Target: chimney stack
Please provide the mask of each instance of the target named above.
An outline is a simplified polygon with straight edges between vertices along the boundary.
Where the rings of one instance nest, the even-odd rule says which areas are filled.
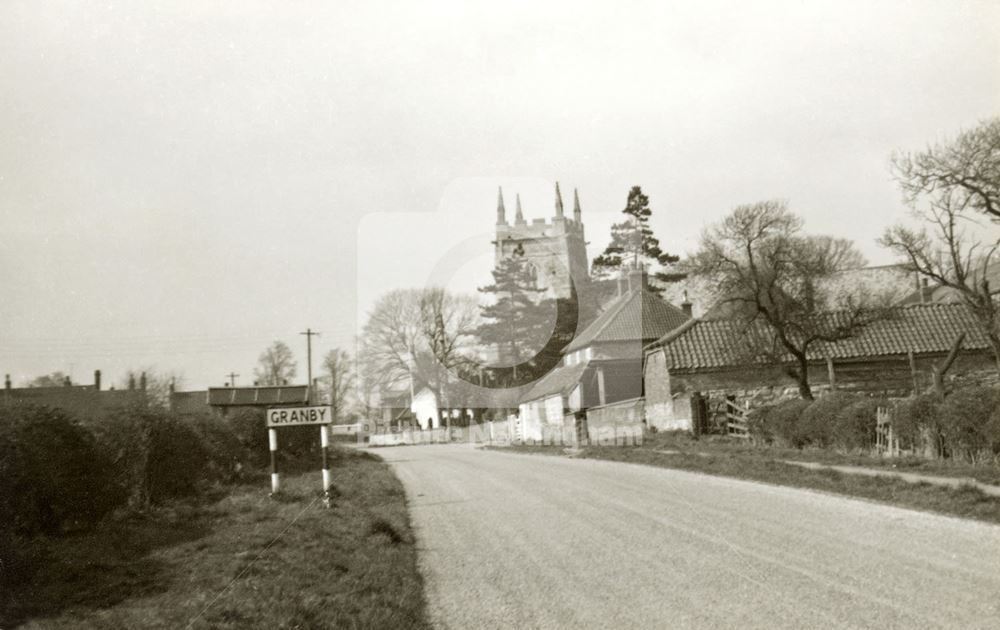
[[[136,383],[134,374],[129,374],[128,381],[128,389],[130,390],[134,390],[135,388]]]
[[[98,369],[94,371],[94,387],[96,391],[101,391],[101,371]]]
[[[620,273],[617,277],[616,282],[617,280],[617,295],[619,298],[623,294],[625,277],[624,279],[624,273]]]
[[[628,272],[628,277],[629,291],[637,291],[649,288],[648,287],[648,275],[644,269],[639,268],[637,269],[633,269]]]
[[[681,304],[681,309],[689,318],[693,316],[692,309],[692,304],[689,300],[687,290],[685,290],[683,294],[685,298]]]
[[[144,391],[146,390],[147,384],[147,380],[146,373],[142,372],[140,376],[140,389]]]
[[[12,383],[9,374],[5,374],[5,389],[8,390],[12,389]]]
[[[66,388],[72,385],[71,380],[69,376],[65,376],[63,384]]]
[[[922,278],[921,281],[920,300],[921,304],[931,303],[932,290],[929,286],[928,278]]]

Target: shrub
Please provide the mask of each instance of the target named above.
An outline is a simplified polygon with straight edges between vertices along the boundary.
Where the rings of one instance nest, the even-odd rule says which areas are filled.
[[[802,413],[810,406],[811,401],[799,399],[792,399],[783,401],[771,407],[763,416],[765,424],[763,432],[771,438],[781,442],[785,445],[800,448],[804,445],[798,427]]]
[[[90,527],[123,500],[111,480],[106,458],[101,454],[92,435],[63,411],[49,408],[25,405],[0,408],[0,515],[0,528],[27,535]]]
[[[875,443],[877,420],[877,408],[889,406],[887,400],[867,397],[860,397],[847,404],[838,411],[835,418],[834,439],[835,445],[846,450],[865,450],[873,448]]]
[[[926,444],[926,437],[935,438],[940,432],[939,421],[940,413],[939,409],[942,402],[939,396],[934,393],[925,393],[909,397],[900,403],[896,408],[893,414],[893,428],[903,448],[911,448],[919,452]]]
[[[774,440],[775,436],[773,430],[771,415],[776,405],[770,404],[755,408],[750,411],[747,416],[747,425],[751,438],[755,443],[764,444],[771,444]]]
[[[991,459],[994,453],[1000,450],[1000,436],[997,432],[998,424],[994,421],[1000,408],[1000,389],[981,387],[958,388],[945,398],[938,407],[937,425],[946,447],[952,456],[964,457],[974,461],[985,457]]]
[[[242,409],[228,417],[228,423],[252,463],[257,466],[265,466],[269,460],[269,450],[268,433],[264,409]],[[320,428],[314,425],[282,427],[278,431],[278,451],[281,461],[286,464],[306,456],[319,457],[320,443]]]
[[[803,409],[795,431],[799,444],[815,446],[825,448],[832,446],[836,439],[837,417],[842,410],[856,401],[856,397],[850,394],[837,392],[831,392],[819,398]]]
[[[245,461],[245,452],[237,436],[226,423],[207,416],[186,416],[155,409],[135,409],[115,414],[94,425],[99,440],[108,457],[114,475],[132,507],[141,508],[151,504],[195,494],[210,481],[231,479],[239,462]]]

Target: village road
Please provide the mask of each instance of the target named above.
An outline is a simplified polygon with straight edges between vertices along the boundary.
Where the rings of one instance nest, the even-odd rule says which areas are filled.
[[[1000,527],[806,491],[637,465],[478,450],[468,445],[431,445],[373,449],[391,463],[407,490],[433,620],[442,628],[767,628],[1000,628]]]

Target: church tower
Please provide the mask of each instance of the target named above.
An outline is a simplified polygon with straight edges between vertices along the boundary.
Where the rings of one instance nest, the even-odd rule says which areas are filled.
[[[561,190],[556,182],[554,215],[549,222],[543,218],[533,219],[529,224],[523,217],[519,194],[516,198],[516,216],[513,226],[506,221],[502,190],[499,195],[498,203],[495,248],[495,264],[508,257],[522,257],[537,280],[538,286],[547,290],[547,296],[554,298],[570,298],[574,293],[581,294],[589,282],[589,269],[579,197],[575,189],[573,195],[573,218],[565,217]]]

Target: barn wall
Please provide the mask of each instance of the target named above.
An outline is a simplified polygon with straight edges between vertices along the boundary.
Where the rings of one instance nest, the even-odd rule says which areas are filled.
[[[734,369],[692,372],[667,370],[661,351],[648,354],[645,376],[648,423],[660,429],[690,428],[690,395],[697,391],[711,399],[721,399],[728,395],[754,407],[800,396],[796,382],[784,372],[774,369]],[[907,357],[885,357],[864,361],[834,361],[834,379],[836,390],[895,398],[907,397],[915,390],[924,391],[932,386],[932,371],[935,364],[943,359],[943,354],[915,358],[915,377]],[[948,387],[999,384],[1000,380],[991,357],[984,353],[966,353],[959,356],[945,377]],[[818,363],[809,366],[810,384],[814,394],[819,395],[832,389],[827,365]]]

